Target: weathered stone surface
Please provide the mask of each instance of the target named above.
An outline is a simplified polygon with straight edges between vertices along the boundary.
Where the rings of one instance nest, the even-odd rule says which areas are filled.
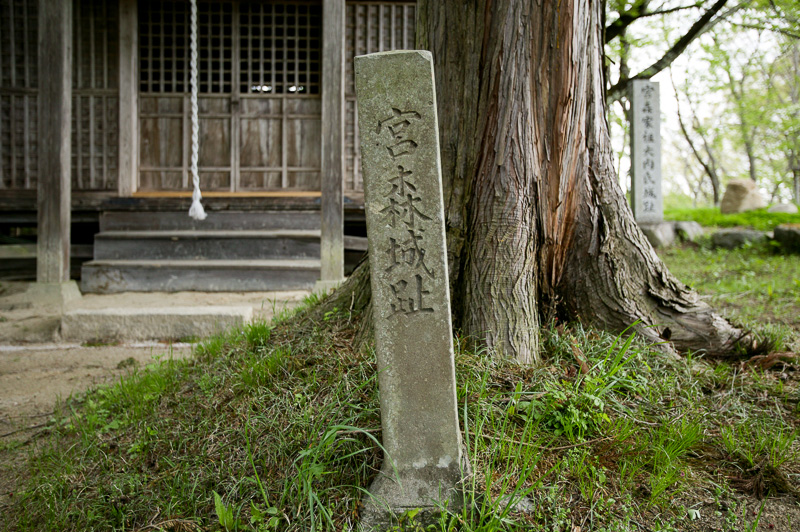
[[[632,118],[631,123],[632,171],[632,208],[636,222],[661,222],[663,218],[663,199],[661,179],[660,93],[659,84],[645,80],[632,80],[631,85]]]
[[[668,247],[673,244],[676,236],[673,222],[658,222],[656,223],[640,223],[639,226],[654,248],[663,248]]]
[[[715,232],[712,236],[712,246],[716,248],[735,249],[743,246],[750,242],[755,243],[767,238],[766,232],[749,229],[741,229],[733,228],[731,229],[722,229]]]
[[[78,309],[68,311],[63,315],[61,323],[61,336],[63,340],[84,342],[93,341],[175,340],[188,337],[201,338],[222,332],[232,327],[241,326],[252,320],[253,310],[251,306],[203,306],[198,307],[130,308]]]
[[[449,290],[445,246],[444,219],[436,106],[431,53],[423,51],[396,51],[361,56],[355,59],[356,84],[370,261],[376,349],[379,377],[383,445],[386,452],[381,473],[365,498],[364,527],[384,529],[394,516],[414,508],[422,508],[422,515],[435,512],[437,502],[455,508],[461,507],[462,450],[457,411]]]
[[[82,295],[75,281],[70,281],[59,283],[32,283],[28,288],[23,296],[27,302],[35,302],[50,307],[60,313],[72,302],[81,298]]]
[[[800,252],[800,224],[781,224],[774,229],[774,238],[785,250],[793,252]]]
[[[749,179],[737,179],[729,182],[720,204],[720,209],[722,214],[730,214],[749,211],[765,207],[766,203],[757,188],[756,183]]]
[[[796,204],[790,203],[779,203],[771,206],[768,210],[769,213],[781,213],[794,214],[798,213],[798,208]]]
[[[704,229],[699,223],[692,221],[680,221],[674,223],[675,232],[680,239],[684,241],[694,241],[705,233]]]

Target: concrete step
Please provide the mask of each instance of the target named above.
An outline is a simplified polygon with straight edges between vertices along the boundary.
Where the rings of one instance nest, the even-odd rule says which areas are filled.
[[[203,306],[193,307],[129,308],[79,309],[67,311],[61,318],[61,340],[80,342],[103,341],[184,340],[191,338],[201,338],[222,332],[232,327],[240,327],[252,320],[253,310],[251,306]]]
[[[316,210],[297,210],[295,211],[271,211],[261,212],[239,211],[216,211],[208,213],[208,217],[202,221],[192,220],[185,211],[177,212],[131,212],[113,211],[103,212],[100,217],[100,232],[130,230],[135,231],[158,230],[162,231],[193,230],[207,231],[212,230],[276,230],[280,229],[303,230],[319,230],[321,225],[320,212]]]
[[[276,260],[98,260],[85,263],[82,268],[81,289],[84,293],[115,293],[129,291],[161,291],[170,292],[185,291],[232,292],[311,289],[320,276],[320,260],[281,259]]]
[[[316,230],[192,230],[187,231],[106,231],[95,235],[94,260],[197,260],[204,259],[227,260],[302,259],[318,259],[320,255],[320,232]]]

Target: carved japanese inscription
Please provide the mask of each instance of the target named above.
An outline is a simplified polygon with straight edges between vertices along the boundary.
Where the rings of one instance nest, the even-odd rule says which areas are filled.
[[[642,80],[633,80],[631,92],[632,115],[631,142],[633,185],[633,210],[637,222],[658,222],[663,220],[663,200],[661,184],[661,147],[660,124],[660,100],[658,83]]]
[[[371,488],[366,514],[379,515],[380,500],[390,509],[417,507],[434,508],[437,503],[461,504],[456,486],[461,476],[461,450],[456,403],[449,288],[447,271],[436,106],[431,55],[422,51],[396,51],[357,57],[355,65],[360,141],[364,182],[376,348],[381,399],[382,442],[386,451],[382,473]]]

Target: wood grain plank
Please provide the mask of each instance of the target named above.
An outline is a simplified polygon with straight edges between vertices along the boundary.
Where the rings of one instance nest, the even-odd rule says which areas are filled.
[[[118,152],[118,193],[120,197],[129,197],[138,187],[139,147],[138,106],[138,90],[137,67],[139,59],[138,32],[138,12],[136,0],[120,0],[119,21],[119,108],[118,125],[119,129]]]
[[[319,191],[303,191],[281,190],[279,191],[240,191],[236,192],[218,191],[209,191],[203,193],[204,198],[255,198],[259,197],[270,198],[310,198],[319,197],[323,194]],[[140,198],[191,198],[192,194],[190,191],[138,191],[133,194],[133,197]]]
[[[43,283],[58,283],[69,281],[70,255],[71,148],[72,30],[72,3],[59,0],[39,0],[39,35],[38,68],[40,75],[38,131],[39,135],[39,164],[37,225],[38,231],[37,254],[37,281]]]
[[[344,45],[346,5],[344,0],[323,0],[323,7],[322,117],[321,132],[321,185],[322,189],[321,222],[321,281],[338,281],[344,278],[343,182],[344,122],[342,114],[344,105]]]

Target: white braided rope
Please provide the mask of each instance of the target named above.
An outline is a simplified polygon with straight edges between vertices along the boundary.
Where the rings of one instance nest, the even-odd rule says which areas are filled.
[[[196,220],[204,220],[207,216],[201,203],[202,196],[200,189],[198,169],[199,134],[198,105],[198,71],[197,62],[198,56],[197,47],[197,9],[196,0],[191,0],[190,5],[191,10],[190,17],[190,61],[191,113],[191,171],[193,187],[192,202],[189,212],[189,216]]]

